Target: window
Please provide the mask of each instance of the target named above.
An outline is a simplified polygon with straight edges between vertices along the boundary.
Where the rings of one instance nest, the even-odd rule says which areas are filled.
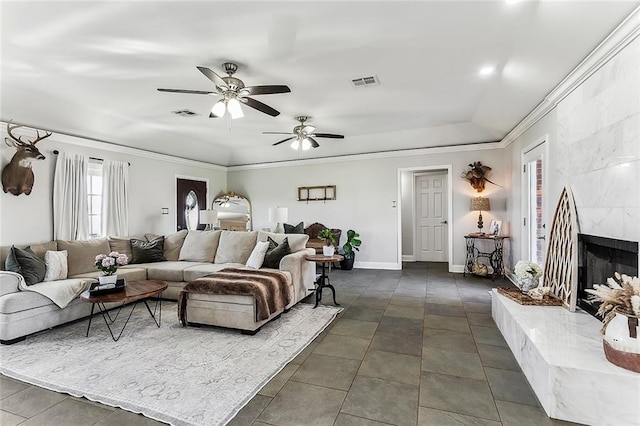
[[[88,169],[87,180],[89,232],[89,236],[92,238],[98,237],[103,235],[102,224],[102,198],[103,194],[102,181],[102,163],[95,160],[90,160]]]

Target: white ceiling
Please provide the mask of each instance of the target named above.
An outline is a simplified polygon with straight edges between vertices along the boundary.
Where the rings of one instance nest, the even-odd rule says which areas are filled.
[[[292,131],[296,115],[309,115],[318,132],[345,134],[345,140],[318,139],[321,147],[304,153],[304,158],[459,144],[498,141],[512,129],[640,3],[636,1],[586,1],[476,2],[438,1],[206,2],[202,1],[48,2],[0,2],[1,32],[0,118],[65,133],[221,165],[235,165],[296,159],[300,156],[285,143],[272,148],[279,135],[262,135],[263,131]],[[248,85],[287,84],[293,93],[254,97],[282,112],[276,119],[244,106],[245,118],[234,120],[207,118],[216,98],[210,96],[160,93],[156,87],[214,91],[213,85],[195,67],[206,66],[223,75],[220,65],[229,59],[241,65],[236,75]],[[376,74],[381,85],[354,89],[351,79]],[[489,77],[478,76],[479,69],[485,65],[495,65],[497,72]],[[186,118],[171,113],[184,108],[200,115]]]

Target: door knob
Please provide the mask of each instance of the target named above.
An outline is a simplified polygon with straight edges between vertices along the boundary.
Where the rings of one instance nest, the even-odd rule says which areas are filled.
[[[446,224],[449,222],[446,220],[442,221],[441,220],[441,224]]]

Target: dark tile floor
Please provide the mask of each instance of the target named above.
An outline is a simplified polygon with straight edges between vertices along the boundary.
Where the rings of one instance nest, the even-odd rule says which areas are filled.
[[[332,271],[331,278],[338,291],[337,298],[344,309],[335,322],[266,385],[234,419],[230,425],[334,425],[339,426],[362,425],[544,425],[567,424],[547,418],[491,317],[489,290],[498,283],[447,272],[444,264],[409,263],[400,271],[370,270]],[[150,425],[159,423],[139,415],[0,377],[0,425]],[[330,305],[330,292],[325,292],[323,302]]]

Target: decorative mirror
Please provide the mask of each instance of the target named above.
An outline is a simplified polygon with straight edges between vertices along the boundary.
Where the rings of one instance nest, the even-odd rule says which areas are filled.
[[[251,211],[251,203],[247,198],[232,191],[218,195],[212,204],[212,209],[218,211],[218,229],[237,231],[248,231],[252,230]]]
[[[185,209],[184,213],[186,226],[188,230],[196,230],[198,226],[199,210],[198,197],[196,193],[192,190],[187,193],[185,204]]]

